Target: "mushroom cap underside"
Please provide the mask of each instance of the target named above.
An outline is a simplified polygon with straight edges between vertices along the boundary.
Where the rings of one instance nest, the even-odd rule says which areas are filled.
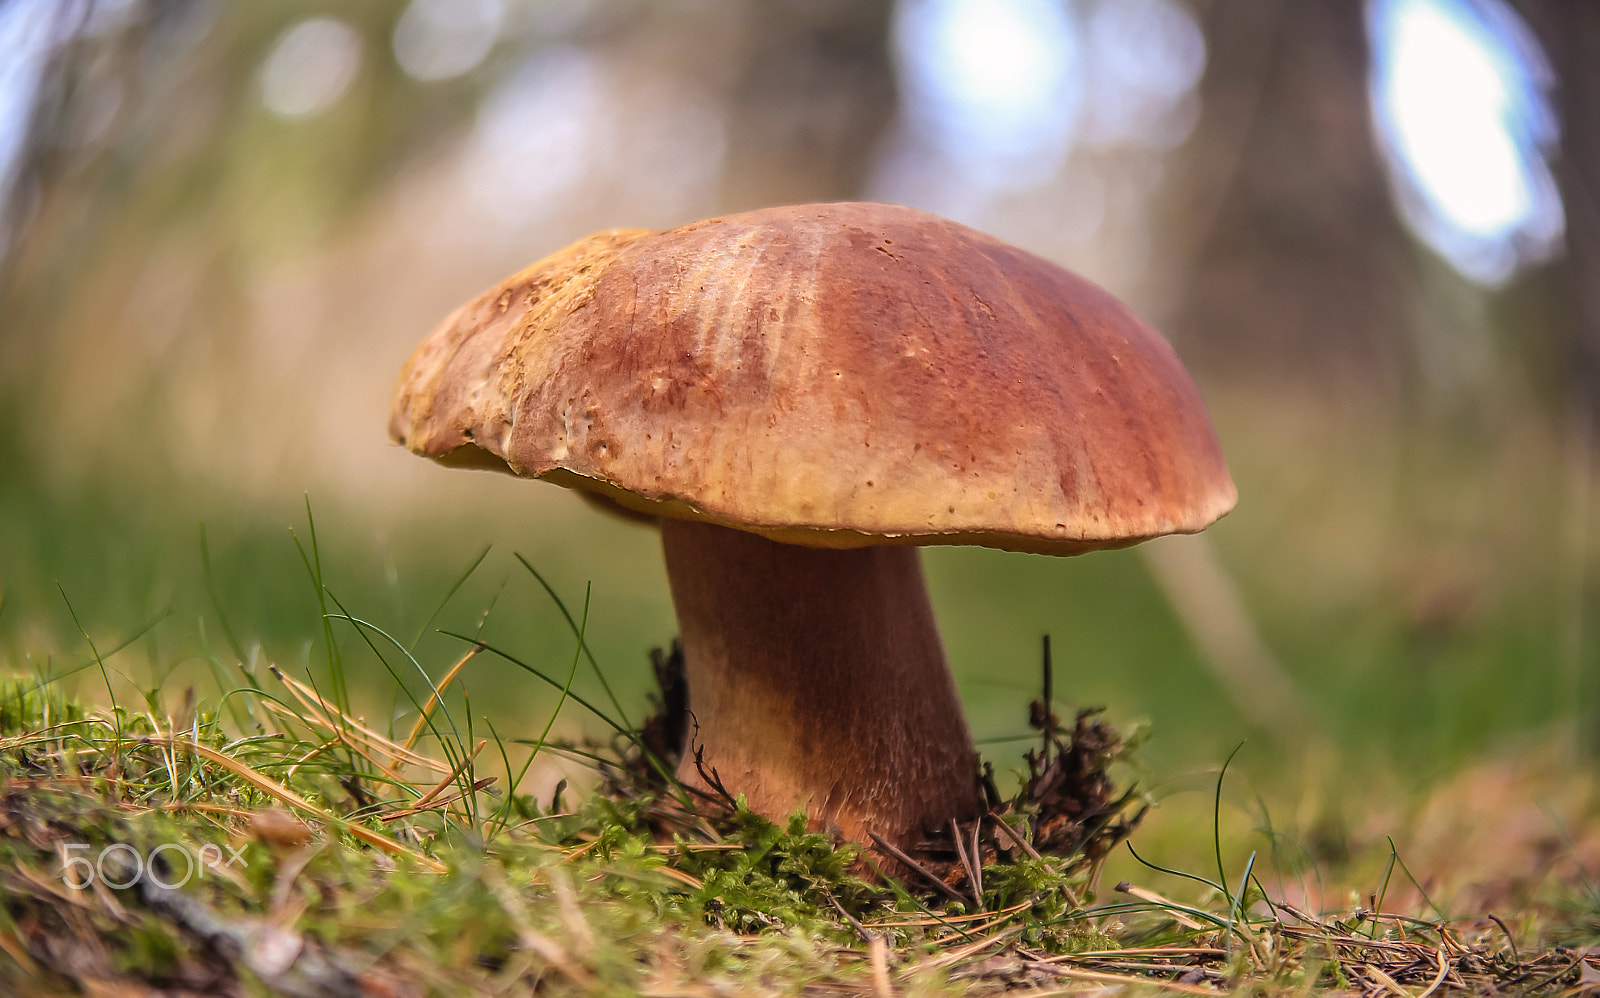
[[[1203,528],[1234,506],[1236,494],[1202,400],[1168,343],[1110,294],[1055,264],[954,222],[914,209],[863,202],[775,208],[715,218],[663,232],[633,230],[599,233],[532,265],[455,312],[412,354],[397,387],[389,432],[411,450],[450,464],[491,467],[588,491],[638,513],[717,523],[812,547],[953,543],[1066,554]]]

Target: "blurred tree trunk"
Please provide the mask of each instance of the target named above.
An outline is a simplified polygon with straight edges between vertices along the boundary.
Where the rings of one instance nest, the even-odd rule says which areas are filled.
[[[1567,583],[1574,591],[1565,638],[1569,692],[1574,698],[1574,723],[1579,750],[1600,757],[1600,668],[1591,649],[1593,626],[1584,620],[1593,607],[1586,594],[1591,583],[1588,554],[1597,427],[1600,422],[1600,4],[1578,0],[1526,0],[1518,5],[1548,55],[1556,77],[1554,98],[1561,132],[1561,147],[1553,165],[1566,216],[1566,255],[1557,268],[1552,296],[1556,302],[1553,353],[1569,401],[1568,494],[1573,513],[1566,531],[1573,561]]]
[[[1212,0],[1198,9],[1210,48],[1198,130],[1175,174],[1169,226],[1180,246],[1180,292],[1170,325],[1200,367],[1274,377],[1314,371],[1320,384],[1377,381],[1397,390],[1410,365],[1408,321],[1415,253],[1394,209],[1368,112],[1368,49],[1361,4],[1343,0]]]
[[[879,146],[879,139],[895,113],[896,95],[888,43],[892,4],[889,0],[759,0],[746,6],[747,38],[740,75],[733,93],[723,202],[733,211],[774,204],[856,198]]]
[[[1578,0],[1526,0],[1518,5],[1548,55],[1557,80],[1554,97],[1561,133],[1561,147],[1553,165],[1566,214],[1566,259],[1560,266],[1560,297],[1570,303],[1570,312],[1561,318],[1559,360],[1572,382],[1567,387],[1592,424],[1600,402],[1600,263],[1600,113],[1600,4]]]

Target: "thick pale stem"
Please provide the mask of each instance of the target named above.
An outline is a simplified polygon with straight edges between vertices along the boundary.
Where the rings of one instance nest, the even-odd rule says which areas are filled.
[[[803,806],[816,827],[836,829],[848,839],[865,842],[868,828],[899,845],[913,844],[927,829],[976,816],[982,806],[973,743],[941,645],[915,548],[892,546],[833,551],[778,543],[745,532],[678,520],[663,520],[662,534],[672,591],[683,640],[691,709],[699,726],[689,737],[703,752],[703,765],[731,792],[745,794],[752,809],[779,820]],[[703,788],[692,747],[687,746],[678,777]]]

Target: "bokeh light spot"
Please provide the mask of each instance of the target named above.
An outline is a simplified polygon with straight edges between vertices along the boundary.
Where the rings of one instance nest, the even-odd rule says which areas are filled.
[[[504,21],[503,0],[412,0],[397,23],[393,35],[393,48],[397,62],[405,73],[418,80],[431,81],[453,78],[469,72],[481,64],[499,35]]]
[[[24,148],[36,98],[47,61],[56,44],[61,12],[51,0],[15,0],[0,6],[0,79],[0,214],[7,207]],[[0,216],[0,252],[4,249],[10,220]]]
[[[324,111],[342,96],[353,81],[360,65],[362,53],[361,39],[355,30],[343,22],[332,18],[318,17],[301,21],[281,33],[261,67],[259,80],[263,105],[274,114],[286,118],[306,118]]]
[[[908,93],[906,105],[916,122],[946,159],[996,186],[1021,185],[1050,176],[1066,154],[1081,99],[1078,34],[1062,6],[1052,0],[908,0],[897,5],[894,32],[895,52]]]
[[[1367,16],[1373,43],[1372,102],[1380,144],[1389,161],[1403,215],[1413,230],[1470,280],[1492,285],[1506,280],[1519,265],[1548,257],[1559,248],[1563,219],[1561,203],[1544,155],[1557,139],[1554,118],[1544,95],[1550,77],[1543,54],[1524,25],[1499,0],[1372,0]]]
[[[1086,56],[1091,80],[1083,127],[1085,140],[1101,146],[1130,143],[1168,149],[1186,140],[1195,123],[1197,107],[1190,98],[1206,66],[1206,43],[1193,14],[1175,0],[1102,0],[1088,16]],[[1179,113],[1187,107],[1191,113]]]

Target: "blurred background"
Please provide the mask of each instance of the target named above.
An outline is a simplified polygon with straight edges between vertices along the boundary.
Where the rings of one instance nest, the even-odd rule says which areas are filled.
[[[1053,636],[1058,699],[1149,730],[1140,780],[1163,803],[1149,834],[1210,846],[1184,811],[1240,741],[1230,822],[1283,834],[1303,856],[1341,862],[1398,833],[1420,867],[1430,846],[1463,850],[1459,819],[1496,829],[1484,853],[1532,884],[1594,842],[1600,713],[1594,511],[1600,366],[1600,5],[1554,0],[445,0],[247,3],[216,0],[0,0],[0,671],[63,679],[91,699],[103,691],[90,640],[120,683],[177,717],[185,690],[212,704],[241,660],[327,677],[330,632],[367,717],[407,725],[410,706],[355,627],[323,626],[313,571],[347,610],[398,638],[436,678],[463,650],[436,628],[472,632],[561,677],[576,646],[559,608],[513,556],[521,552],[578,616],[591,582],[588,640],[631,721],[647,712],[648,651],[674,636],[658,543],[652,531],[607,519],[554,486],[432,466],[386,442],[391,384],[409,351],[454,305],[593,229],[658,227],[781,202],[869,199],[917,205],[985,230],[1079,271],[1124,298],[1170,338],[1211,405],[1242,499],[1208,534],[1067,560],[951,547],[925,552],[934,598],[977,737],[1003,774],[1019,766],[1044,633]],[[556,696],[516,667],[480,656],[464,677],[471,713],[507,736],[538,734]],[[572,736],[604,729],[570,708],[556,728]],[[414,692],[426,688],[401,655],[388,654]],[[604,698],[586,670],[575,688]]]

